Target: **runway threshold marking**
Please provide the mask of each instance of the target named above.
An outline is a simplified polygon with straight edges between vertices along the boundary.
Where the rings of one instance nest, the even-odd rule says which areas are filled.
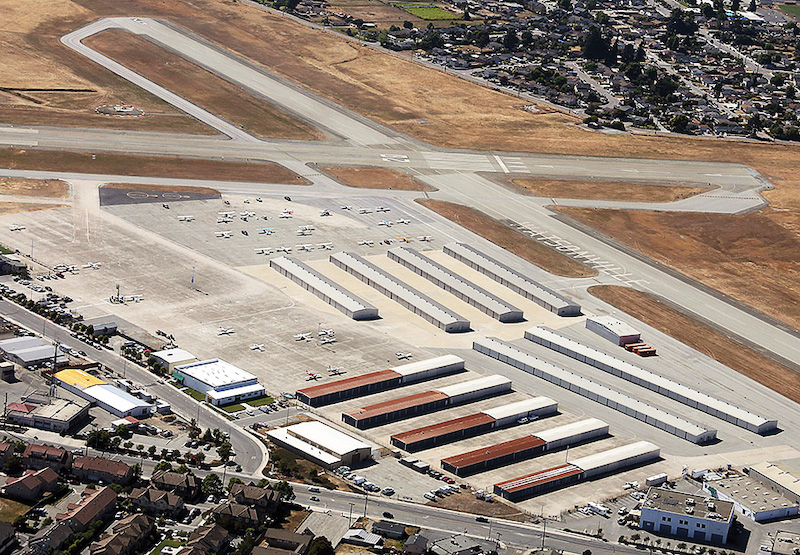
[[[500,166],[503,172],[507,174],[511,172],[510,171],[500,156],[496,155],[494,155],[494,157],[497,162]]]

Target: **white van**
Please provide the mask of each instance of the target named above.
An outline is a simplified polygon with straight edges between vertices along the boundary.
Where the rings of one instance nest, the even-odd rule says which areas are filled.
[[[427,492],[423,494],[423,497],[431,501],[436,501],[436,496],[433,494],[429,492]]]

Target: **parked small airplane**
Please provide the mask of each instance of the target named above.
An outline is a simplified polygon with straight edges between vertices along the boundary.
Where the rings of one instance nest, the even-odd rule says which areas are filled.
[[[236,332],[233,328],[227,328],[221,327],[219,328],[218,329],[218,335],[230,335]]]
[[[372,213],[372,210],[367,208],[360,208],[358,211],[359,214],[367,214]]]
[[[298,229],[295,233],[299,236],[310,236],[313,234],[312,230],[304,229]]]
[[[217,220],[217,224],[230,223],[234,222],[233,221],[233,219],[229,218],[220,218]]]
[[[303,244],[299,245],[296,245],[297,250],[300,251],[305,251],[310,252],[312,249],[313,244]]]
[[[163,208],[168,209],[170,208],[168,204],[167,203],[163,203],[162,206]]]
[[[319,338],[320,337],[331,336],[335,335],[335,333],[333,329],[320,329],[318,333]]]
[[[342,208],[340,209],[345,210],[352,210],[352,206],[348,205],[344,205],[340,207]]]
[[[395,354],[399,360],[405,360],[413,357],[413,354],[409,352],[410,353],[404,353],[399,351]]]
[[[294,214],[293,213],[293,209],[288,208],[284,208],[282,211],[282,213]]]
[[[310,332],[306,333],[295,334],[293,338],[297,341],[309,341],[313,339],[313,334]]]
[[[246,204],[249,204],[250,202],[250,200],[249,199],[245,199],[242,201]]]
[[[320,340],[320,345],[324,345],[337,342],[336,338],[332,336],[328,336],[321,339]]]
[[[287,254],[290,254],[292,251],[292,247],[282,246],[281,246],[277,248],[278,253],[279,252],[283,252]]]
[[[397,240],[402,242],[409,243],[413,238],[410,236],[403,236],[401,237],[397,237]]]
[[[101,263],[95,262],[88,262],[82,266],[85,269],[99,269],[101,265]]]
[[[317,380],[320,379],[320,375],[313,372],[307,370],[306,372],[307,376],[307,381]]]
[[[271,254],[275,251],[274,250],[273,248],[265,247],[263,248],[258,248],[254,249],[257,255],[258,254]]]
[[[219,238],[231,238],[232,236],[232,231],[228,230],[229,231],[223,231],[215,232],[215,236]]]
[[[358,245],[365,246],[372,246],[374,245],[374,241],[368,240],[362,240],[358,242]]]
[[[236,211],[220,211],[222,212],[218,212],[218,216],[223,217],[231,218],[235,216],[236,215]]]
[[[223,201],[226,206],[230,206],[231,204],[229,200],[223,200]]]
[[[384,220],[382,220],[377,223],[378,226],[383,226],[390,227],[393,225],[390,221]]]
[[[270,235],[274,233],[274,228],[258,228],[257,231],[259,234],[263,234]]]
[[[290,219],[293,217],[291,213],[287,212],[282,212],[279,216],[280,219]]]
[[[321,244],[317,244],[317,247],[322,250],[332,250],[333,245],[331,244],[333,243],[319,243]]]
[[[391,209],[383,206],[379,206],[375,208],[376,213],[377,212],[387,212]]]
[[[429,242],[433,240],[433,237],[428,235],[424,235],[426,236],[419,236],[418,238],[420,241]]]
[[[261,197],[257,197],[256,200],[258,202],[262,202],[262,198]]]
[[[400,219],[396,220],[397,225],[398,224],[403,224],[407,225],[410,224],[410,219]]]
[[[324,209],[320,211],[320,216],[324,217],[327,216],[331,216],[331,214],[330,210],[326,209]]]
[[[341,367],[333,367],[329,365],[327,367],[327,371],[328,371],[330,375],[335,376],[340,375],[344,373]]]
[[[253,344],[251,345],[250,346],[250,350],[257,350],[263,352],[265,351],[265,344]]]
[[[195,220],[195,217],[192,215],[188,215],[184,216],[178,216],[178,220],[184,222],[189,222]]]
[[[24,230],[26,226],[22,225],[14,224],[10,226],[10,231],[17,231]]]

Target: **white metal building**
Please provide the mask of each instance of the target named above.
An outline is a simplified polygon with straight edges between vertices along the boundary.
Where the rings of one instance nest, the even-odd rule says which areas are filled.
[[[600,437],[607,436],[609,432],[609,425],[601,420],[594,418],[587,419],[548,429],[532,434],[537,437],[546,442],[546,450],[555,450],[567,446],[580,444],[592,439]]]
[[[586,319],[586,326],[587,329],[614,343],[619,346],[640,341],[640,333],[631,326],[611,316],[596,316]]]
[[[523,311],[508,303],[485,289],[462,277],[413,249],[406,247],[396,247],[387,252],[388,258],[408,268],[465,302],[502,322],[517,322],[523,320]]]
[[[640,441],[575,459],[569,462],[583,470],[585,478],[589,478],[615,472],[621,469],[652,461],[660,457],[660,448],[648,441]]]
[[[107,411],[120,417],[131,416],[137,417],[149,415],[152,410],[152,406],[140,399],[109,384],[91,386],[83,390],[80,395]]]
[[[776,429],[778,424],[776,419],[768,419],[693,389],[603,352],[568,338],[546,327],[538,326],[525,331],[525,338],[546,347],[667,397],[753,432],[763,434]]]
[[[342,465],[352,466],[370,458],[372,449],[368,444],[319,421],[310,421],[268,431],[267,435],[271,441],[296,453],[326,468],[335,468]]]
[[[167,369],[169,373],[172,373],[177,366],[189,364],[198,360],[194,355],[182,349],[174,348],[151,353],[155,360]]]
[[[444,394],[448,397],[448,404],[453,405],[468,402],[475,399],[492,396],[510,391],[512,384],[512,380],[497,374],[495,374],[468,381],[442,387],[434,390]]]
[[[173,374],[182,384],[201,393],[206,395],[206,399],[214,405],[225,405],[263,396],[265,392],[264,387],[259,384],[256,376],[220,359],[210,359],[179,366],[174,369]]]
[[[360,320],[375,319],[379,317],[378,309],[344,288],[336,284],[332,281],[299,260],[294,258],[282,256],[270,260],[270,267],[312,293],[354,320]]]
[[[765,461],[749,466],[749,473],[753,478],[762,482],[766,485],[778,492],[794,503],[800,503],[800,468],[790,466],[789,464],[782,462],[778,463],[774,462]]]
[[[704,498],[669,490],[651,488],[643,502],[641,510],[640,526],[643,530],[656,534],[669,535],[692,540],[717,544],[726,544],[734,514],[734,503],[711,498]]]
[[[56,356],[56,364],[62,364],[68,362],[68,358],[61,353],[57,353],[55,346],[37,337],[25,336],[27,337],[18,337],[0,341],[0,351],[6,359],[25,367],[36,366],[47,363],[51,363]]]
[[[494,427],[504,427],[511,424],[524,417],[529,418],[536,418],[551,415],[557,413],[558,409],[558,403],[551,398],[540,396],[481,411],[495,420]]]
[[[735,509],[742,514],[757,522],[761,522],[788,518],[798,515],[798,503],[788,499],[780,492],[775,491],[767,484],[747,475],[738,475],[733,477],[729,477],[703,482],[703,489],[708,492],[711,497],[734,503]]]
[[[496,281],[524,297],[531,300],[550,311],[560,316],[576,316],[581,314],[581,307],[567,298],[544,286],[477,249],[474,246],[462,243],[449,243],[443,247],[443,252]]]
[[[466,332],[470,330],[470,322],[431,298],[385,272],[356,254],[344,252],[330,254],[330,262],[354,276],[421,317],[430,323],[449,333]]]
[[[704,443],[716,439],[716,430],[704,428],[666,411],[648,404],[543,360],[508,343],[495,338],[488,337],[473,341],[473,349],[587,398],[677,436],[695,443]]]

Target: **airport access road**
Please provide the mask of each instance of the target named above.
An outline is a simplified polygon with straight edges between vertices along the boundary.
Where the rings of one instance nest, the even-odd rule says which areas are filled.
[[[236,456],[236,460],[247,472],[256,473],[268,463],[268,455],[265,446],[248,432],[215,411],[206,407],[170,385],[158,383],[154,375],[133,363],[129,363],[115,353],[104,349],[97,349],[71,335],[69,331],[22,307],[4,299],[0,299],[0,312],[7,318],[50,339],[85,351],[91,359],[144,387],[156,396],[170,403],[173,411],[187,420],[195,418],[200,426],[206,428],[217,428],[230,434],[230,441]]]

